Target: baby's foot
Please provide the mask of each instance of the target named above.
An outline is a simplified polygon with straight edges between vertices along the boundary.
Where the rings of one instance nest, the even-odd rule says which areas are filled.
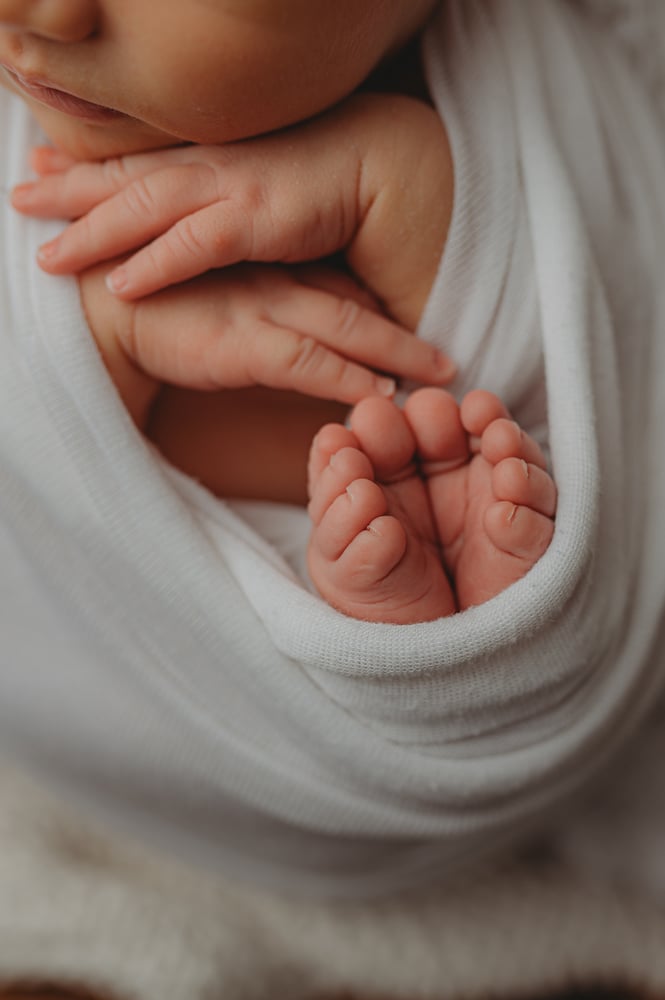
[[[311,449],[309,465],[310,497],[309,511],[313,526],[308,552],[309,572],[323,598],[343,613],[362,620],[404,624],[434,619],[455,612],[456,603],[443,563],[426,484],[421,477],[415,460],[416,441],[404,412],[389,400],[371,397],[358,404],[351,415],[351,430],[336,424],[327,425],[317,434]],[[466,442],[464,460],[469,460]]]
[[[453,579],[459,610],[485,602],[525,575],[550,545],[556,501],[556,489],[538,444],[512,421],[498,397],[479,389],[466,395],[459,410],[443,390],[425,388],[414,392],[407,401],[404,412],[417,444],[421,473],[428,486],[436,532],[441,543],[445,565]],[[458,467],[451,467],[451,454],[459,456]]]
[[[513,422],[497,397],[481,390],[467,394],[460,408],[447,391],[427,388],[411,394],[402,412],[390,401],[371,398],[358,405],[352,413],[352,431],[339,425],[327,425],[316,437],[310,455],[310,514],[314,523],[308,554],[311,577],[323,596],[340,611],[360,619],[397,623],[425,621],[486,601],[526,574],[551,543],[557,493],[538,445]],[[448,575],[454,580],[454,595]]]

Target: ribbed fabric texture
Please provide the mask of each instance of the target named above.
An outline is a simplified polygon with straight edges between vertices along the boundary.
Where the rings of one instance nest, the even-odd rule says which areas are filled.
[[[665,16],[661,3],[479,3],[444,4],[424,43],[432,91],[452,140],[456,171],[454,224],[420,333],[445,345],[460,363],[459,391],[480,383],[503,394],[519,418],[549,446],[561,499],[553,548],[524,581],[488,605],[442,622],[404,629],[345,621],[309,593],[273,541],[280,533],[256,511],[250,522],[169,469],[135,433],[109,384],[84,323],[74,282],[45,278],[33,265],[35,246],[59,227],[20,219],[3,203],[0,284],[0,743],[23,768],[36,768],[51,789],[47,794],[8,764],[0,772],[0,979],[52,978],[135,1000],[303,998],[341,993],[402,998],[512,997],[598,981],[665,991],[665,896],[662,708],[645,723],[663,688],[664,488],[661,436],[665,415],[662,260],[665,256],[665,185],[659,53]],[[19,103],[1,96],[3,189],[26,175],[26,152],[37,136]],[[500,865],[481,860],[507,840],[547,827],[539,849]],[[196,872],[160,853],[159,844],[197,861]],[[307,533],[294,511],[284,511],[284,526]],[[281,887],[282,893],[245,887],[242,878]],[[370,901],[311,897],[383,893]],[[120,826],[134,832],[136,843],[112,834]],[[98,820],[79,820],[73,801]]]
[[[665,601],[664,466],[658,460],[665,409],[665,286],[652,263],[663,259],[665,150],[657,118],[623,51],[568,4],[444,4],[424,43],[433,97],[450,134],[456,170],[456,197],[450,237],[420,332],[447,345],[463,372],[457,389],[479,384],[502,394],[519,419],[548,441],[560,502],[553,544],[527,577],[488,604],[440,621],[403,628],[345,619],[310,592],[275,548],[232,509],[165,465],[135,431],[106,376],[81,315],[75,282],[46,277],[33,264],[36,246],[55,226],[23,220],[4,207],[0,420],[3,668],[0,672],[0,742],[103,817],[216,868],[294,891],[355,896],[414,887],[476,860],[524,832],[591,776],[639,725],[663,686],[663,653],[654,649]],[[0,107],[8,138],[3,151],[3,184],[25,175],[27,150],[35,135],[22,107],[6,95]]]

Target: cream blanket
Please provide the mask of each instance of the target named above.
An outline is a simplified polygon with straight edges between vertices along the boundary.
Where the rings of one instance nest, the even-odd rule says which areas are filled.
[[[458,870],[539,824],[599,769],[639,725],[665,683],[663,655],[656,646],[665,597],[665,472],[661,440],[665,417],[665,281],[665,147],[661,122],[623,51],[564,3],[445,3],[425,40],[431,90],[451,137],[457,172],[453,228],[420,333],[446,343],[465,375],[458,388],[479,384],[499,392],[526,426],[548,439],[560,498],[552,548],[525,579],[482,607],[439,621],[407,627],[368,624],[343,618],[311,593],[270,537],[280,516],[304,530],[299,512],[234,510],[168,467],[135,432],[109,383],[81,316],[75,284],[43,276],[33,265],[35,249],[54,227],[19,218],[3,205],[0,346],[0,618],[4,646],[0,671],[0,746],[109,820],[213,868],[299,892],[355,896],[415,886]],[[21,106],[1,98],[3,186],[26,176],[26,151],[36,137]]]
[[[122,1000],[282,1000],[458,1000],[534,998],[594,984],[615,987],[614,1000],[635,996],[628,987],[657,998],[665,993],[665,909],[627,884],[599,881],[549,852],[538,852],[496,867],[482,867],[470,878],[416,893],[359,901],[305,900],[261,892],[181,866],[169,859],[108,838],[78,820],[32,784],[0,768],[0,983],[31,978],[86,987],[101,997]]]

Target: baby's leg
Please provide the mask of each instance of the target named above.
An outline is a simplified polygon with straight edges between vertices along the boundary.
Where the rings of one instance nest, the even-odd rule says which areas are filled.
[[[343,613],[364,620],[404,624],[434,619],[454,612],[457,606],[443,565],[426,486],[420,476],[415,461],[416,441],[403,412],[388,399],[370,398],[355,406],[351,420],[352,431],[334,423],[323,428],[313,442],[309,463],[310,497],[309,510],[313,525],[308,554],[310,574],[322,596]],[[462,434],[463,462],[468,454]]]
[[[446,464],[451,421],[454,417],[448,394],[436,389],[423,389],[416,392],[406,401],[405,412],[417,442],[422,472],[428,484],[434,519],[446,566],[453,580],[460,610],[488,600],[522,577],[545,552],[551,541],[556,500],[556,490],[539,446],[510,419],[507,410],[495,395],[479,389],[465,396],[458,414],[460,429],[468,438],[471,455],[467,465],[451,470]]]

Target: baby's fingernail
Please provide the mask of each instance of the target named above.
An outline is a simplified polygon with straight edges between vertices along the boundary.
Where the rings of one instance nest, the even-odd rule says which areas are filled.
[[[114,270],[108,274],[105,280],[106,285],[109,291],[115,294],[124,290],[128,284],[128,278],[126,270],[123,266]]]
[[[442,378],[448,380],[452,379],[457,374],[457,366],[451,358],[443,353],[437,352],[438,354],[436,365],[437,371]]]
[[[380,394],[389,398],[393,397],[396,391],[396,383],[394,379],[386,378],[381,377],[377,379],[376,385]]]
[[[57,254],[59,247],[59,237],[47,243],[38,248],[37,254],[38,260],[43,263],[51,261]]]
[[[32,183],[24,183],[14,187],[12,194],[12,203],[17,206],[27,204],[31,201],[36,186]]]

